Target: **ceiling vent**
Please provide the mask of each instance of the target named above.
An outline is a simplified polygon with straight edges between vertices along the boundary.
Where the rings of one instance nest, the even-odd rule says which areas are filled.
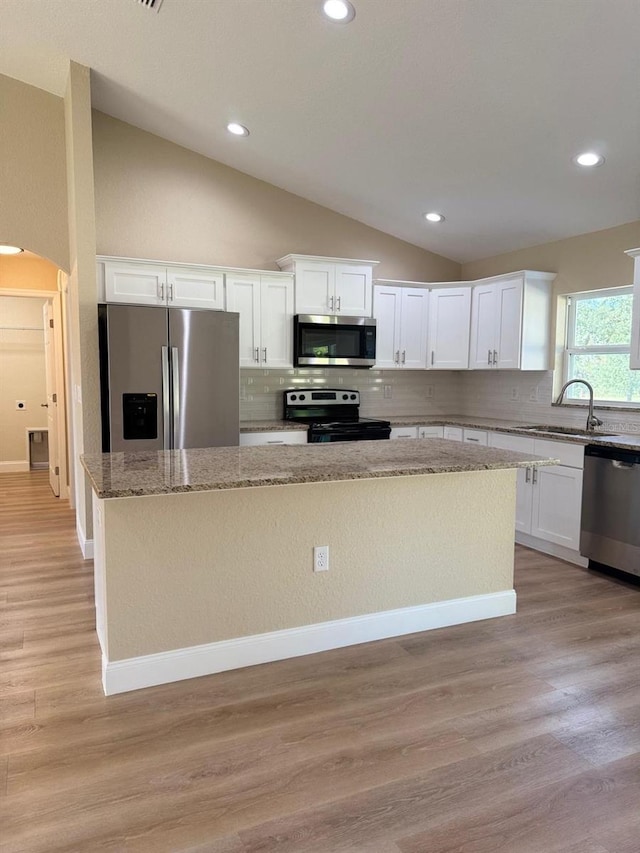
[[[150,10],[158,12],[162,4],[163,0],[135,0],[138,4]]]

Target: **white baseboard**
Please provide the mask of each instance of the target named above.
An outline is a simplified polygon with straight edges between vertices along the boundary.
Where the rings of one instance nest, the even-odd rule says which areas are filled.
[[[76,514],[76,529],[77,537],[83,556],[85,560],[93,559],[94,555],[94,539],[87,539],[81,524],[80,520]]]
[[[376,613],[239,638],[117,661],[109,662],[103,655],[103,686],[106,696],[156,685],[174,682],[224,671],[417,632],[512,614],[516,611],[516,590],[506,590],[497,593],[480,595]]]
[[[522,532],[517,532],[515,536],[516,543],[523,545],[527,547],[558,558],[582,567],[588,567],[588,559],[582,556],[578,552],[560,545],[546,541]]]
[[[29,472],[30,469],[29,460],[17,460],[15,461],[10,461],[0,462],[0,473],[6,473]]]

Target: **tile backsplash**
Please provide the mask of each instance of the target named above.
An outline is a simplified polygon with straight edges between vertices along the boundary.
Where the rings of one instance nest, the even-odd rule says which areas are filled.
[[[361,415],[371,417],[461,415],[502,419],[532,424],[555,424],[580,427],[586,422],[586,408],[552,407],[553,372],[485,371],[460,371],[364,370],[329,368],[284,370],[242,369],[240,384],[240,414],[243,421],[281,419],[283,403],[282,392],[287,389],[311,385],[352,388],[361,391]],[[596,410],[604,425],[603,429],[615,432],[640,433],[640,412]]]
[[[461,411],[461,373],[400,370],[365,370],[330,368],[284,370],[248,369],[241,370],[240,394],[240,410],[241,420],[263,420],[278,419],[282,417],[283,400],[282,392],[291,388],[312,385],[320,385],[328,388],[341,387],[358,390],[361,396],[361,415],[365,417],[387,417],[405,415],[442,415]]]

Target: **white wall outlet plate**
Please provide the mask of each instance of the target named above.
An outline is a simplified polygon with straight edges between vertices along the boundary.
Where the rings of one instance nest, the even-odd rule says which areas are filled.
[[[509,399],[512,401],[519,401],[520,397],[519,388],[517,387],[512,387],[510,390],[510,395]]]
[[[314,572],[323,572],[329,570],[329,545],[324,546],[316,546],[313,550],[313,568]]]
[[[537,386],[533,386],[530,388],[529,395],[529,401],[533,402],[537,402],[538,400],[538,390]]]

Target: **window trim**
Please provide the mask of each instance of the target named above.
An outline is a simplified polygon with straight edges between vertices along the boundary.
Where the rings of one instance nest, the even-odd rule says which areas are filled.
[[[633,285],[625,285],[586,291],[566,294],[567,304],[565,338],[562,375],[564,384],[571,378],[569,375],[571,355],[607,353],[631,355],[631,328],[628,345],[597,345],[582,347],[575,345],[575,323],[577,303],[583,300],[597,298],[603,298],[614,295],[628,295],[633,296],[634,290]],[[604,399],[595,397],[593,404],[609,408],[636,409],[640,406],[640,401],[624,401]],[[565,397],[563,405],[583,407],[587,404],[584,400],[578,400]]]

